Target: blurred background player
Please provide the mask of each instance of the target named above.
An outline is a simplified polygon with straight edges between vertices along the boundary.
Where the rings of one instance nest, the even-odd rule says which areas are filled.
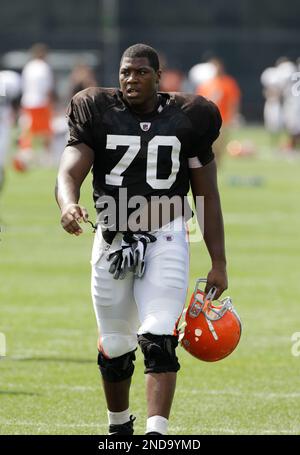
[[[6,157],[9,149],[11,137],[11,129],[17,120],[21,93],[21,78],[18,72],[8,70],[0,71],[0,192],[2,188],[4,180],[4,172]]]
[[[161,69],[162,69],[162,73],[160,81],[159,86],[160,91],[165,92],[179,92],[184,91],[183,87],[185,78],[183,73],[177,68],[169,67],[166,56],[162,54],[159,54],[159,58]]]
[[[263,72],[261,76],[261,82],[263,86],[263,93],[265,100],[264,108],[263,112],[264,124],[266,130],[270,133],[271,143],[271,148],[277,147],[278,142],[280,134],[283,129],[282,95],[281,83],[277,67],[267,67]]]
[[[192,92],[196,91],[199,86],[210,80],[216,76],[216,66],[211,62],[203,62],[205,63],[200,63],[196,64],[190,69],[188,73],[188,77],[191,87]]]
[[[92,87],[98,86],[98,84],[94,70],[90,66],[84,62],[80,60],[74,67],[70,75],[70,99],[78,92],[87,88]]]
[[[292,76],[297,71],[297,67],[295,63],[289,60],[287,60],[279,65],[279,70],[281,74],[283,89],[282,87],[283,107],[283,114],[284,124],[288,138],[288,142],[285,150],[291,152],[296,152],[299,150],[300,142],[300,96],[293,89],[295,82]]]
[[[299,145],[300,135],[300,98],[293,90],[294,81],[292,76],[297,70],[297,65],[285,57],[280,57],[273,67],[269,67],[264,70],[261,76],[261,82],[263,86],[263,94],[265,98],[264,113],[264,123],[266,130],[271,134],[271,146],[273,150],[282,147],[280,143],[281,136],[284,131],[288,137],[287,143],[283,147],[284,151],[295,151]]]
[[[41,44],[35,44],[31,49],[31,59],[24,67],[22,73],[22,96],[21,100],[22,114],[22,122],[21,126],[22,130],[20,141],[20,147],[24,153],[30,152],[37,146],[41,146],[44,151],[48,152],[48,160],[50,157],[50,150],[52,135],[52,107],[54,92],[54,82],[53,73],[49,64],[46,60],[48,51],[47,45]]]
[[[215,155],[218,164],[221,157],[224,152],[228,138],[228,129],[233,125],[237,118],[239,113],[241,93],[238,84],[234,78],[227,74],[223,63],[220,59],[214,58],[207,62],[215,67],[215,71],[214,72],[210,66],[211,77],[209,77],[196,88],[196,93],[203,96],[209,100],[213,101],[218,107],[222,118],[223,124],[220,136],[215,143]]]

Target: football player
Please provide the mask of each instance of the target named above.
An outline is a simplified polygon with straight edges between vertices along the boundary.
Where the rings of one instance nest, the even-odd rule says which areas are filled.
[[[51,144],[53,132],[52,129],[52,105],[54,97],[54,78],[52,70],[47,60],[48,50],[47,45],[40,43],[35,43],[31,49],[31,59],[25,65],[22,72],[22,95],[21,102],[23,121],[23,128],[20,139],[20,145],[23,150],[33,149],[35,143],[41,141],[44,148],[50,155],[51,151]]]
[[[21,92],[21,77],[17,72],[9,70],[1,70],[0,73],[0,192],[4,182],[5,168],[6,156],[8,152],[10,143],[12,126],[17,122]]]
[[[92,167],[94,201],[98,216],[97,227],[92,254],[92,299],[99,329],[98,362],[108,409],[109,434],[132,434],[134,418],[129,411],[129,393],[137,345],[141,348],[144,358],[146,378],[147,414],[146,434],[167,434],[169,417],[176,384],[176,374],[180,367],[176,353],[178,342],[177,322],[184,307],[188,284],[189,262],[189,248],[183,210],[171,209],[168,218],[164,217],[166,210],[152,215],[159,198],[167,201],[183,202],[191,186],[194,197],[205,197],[204,220],[205,224],[204,239],[212,261],[212,267],[207,276],[206,293],[213,286],[217,287],[216,299],[227,287],[227,282],[223,224],[212,144],[219,134],[221,119],[217,106],[202,97],[178,93],[163,93],[158,90],[161,73],[157,51],[145,44],[136,44],[125,50],[121,59],[119,75],[120,89],[89,88],[80,92],[73,97],[67,111],[70,134],[68,143],[62,156],[57,179],[56,196],[61,212],[61,225],[69,233],[78,236],[83,232],[80,222],[89,220],[87,210],[79,204],[80,186]],[[137,213],[132,209],[141,206]]]

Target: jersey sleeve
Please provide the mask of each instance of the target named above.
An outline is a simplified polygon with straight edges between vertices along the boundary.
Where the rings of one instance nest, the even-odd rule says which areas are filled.
[[[66,115],[68,121],[69,135],[67,146],[75,145],[80,143],[84,143],[93,149],[93,138],[91,125],[92,119],[92,112],[90,107],[88,98],[83,96],[79,93],[73,97],[67,108]]]
[[[209,101],[202,97],[197,97],[190,109],[189,115],[192,125],[191,142],[190,149],[188,152],[188,158],[197,158],[197,162],[199,160],[201,166],[204,166],[214,159],[214,155],[212,147],[213,142],[219,137],[222,120],[218,107],[213,102]]]

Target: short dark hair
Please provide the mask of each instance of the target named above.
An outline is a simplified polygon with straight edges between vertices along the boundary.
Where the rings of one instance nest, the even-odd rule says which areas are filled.
[[[159,62],[159,58],[157,53],[154,48],[145,44],[139,43],[138,43],[127,48],[124,52],[121,58],[121,63],[124,58],[140,58],[144,57],[148,59],[150,65],[155,71],[159,70],[160,65]]]
[[[31,47],[30,51],[33,58],[44,58],[47,56],[48,52],[48,47],[46,44],[42,43],[36,43]]]

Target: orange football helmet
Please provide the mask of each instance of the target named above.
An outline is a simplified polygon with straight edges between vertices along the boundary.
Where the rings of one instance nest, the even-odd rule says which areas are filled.
[[[230,297],[212,302],[217,290],[214,286],[207,294],[199,288],[200,283],[206,282],[206,279],[198,279],[188,307],[184,312],[184,321],[179,330],[179,340],[184,349],[195,357],[201,360],[211,362],[221,360],[230,354],[236,347],[240,339],[242,328],[240,319],[234,308]]]

